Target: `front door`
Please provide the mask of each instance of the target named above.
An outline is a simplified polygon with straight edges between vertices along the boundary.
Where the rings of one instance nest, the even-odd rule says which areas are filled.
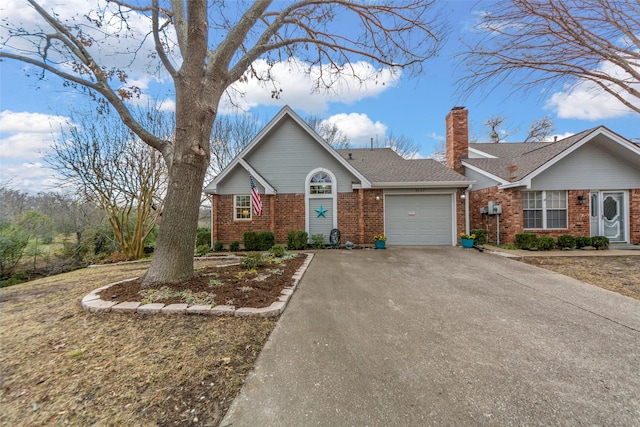
[[[590,197],[591,209],[591,236],[601,235],[607,237],[612,242],[627,242],[626,224],[627,212],[625,201],[625,192],[621,191],[602,191],[598,192],[592,192]]]

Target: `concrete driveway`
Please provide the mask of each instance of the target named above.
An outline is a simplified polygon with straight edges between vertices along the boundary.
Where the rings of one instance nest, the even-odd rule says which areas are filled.
[[[450,247],[393,248],[385,250],[318,251],[242,390],[221,426],[384,426],[467,425],[640,425],[640,302],[554,273],[495,255]]]

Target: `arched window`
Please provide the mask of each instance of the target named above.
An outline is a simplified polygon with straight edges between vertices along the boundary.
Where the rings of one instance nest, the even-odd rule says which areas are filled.
[[[323,172],[318,172],[312,176],[309,186],[309,194],[313,195],[332,194],[332,182],[331,178],[327,173]]]

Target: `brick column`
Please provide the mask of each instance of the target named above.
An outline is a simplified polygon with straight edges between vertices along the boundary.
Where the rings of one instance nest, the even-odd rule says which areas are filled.
[[[270,226],[270,231],[276,235],[275,224],[275,198],[276,196],[272,194],[273,195],[269,195],[269,204]]]
[[[211,196],[211,200],[212,212],[211,217],[212,225],[211,223],[212,238],[214,242],[219,240],[218,235],[218,210],[217,208],[219,195],[213,194]]]
[[[358,221],[358,233],[359,243],[362,244],[364,243],[365,230],[364,211],[364,189],[360,188],[358,191],[358,214],[359,212]]]

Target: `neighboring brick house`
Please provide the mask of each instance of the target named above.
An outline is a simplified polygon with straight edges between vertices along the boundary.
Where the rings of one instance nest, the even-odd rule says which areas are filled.
[[[305,230],[310,235],[323,234],[327,242],[331,230],[337,228],[342,234],[342,243],[348,241],[362,245],[373,245],[373,235],[385,233],[389,245],[455,245],[458,241],[458,233],[465,230],[465,193],[472,184],[471,180],[434,160],[426,159],[405,160],[389,148],[335,150],[286,105],[204,190],[212,198],[212,240],[228,244],[234,241],[242,242],[245,231],[273,231],[278,243],[286,243],[288,231]],[[250,175],[259,191],[263,208],[261,216],[256,215],[251,194]]]
[[[555,237],[562,234],[581,236],[605,235],[612,243],[640,244],[640,147],[603,126],[597,127],[554,142],[516,143],[468,143],[468,111],[461,107],[455,107],[447,117],[447,166],[464,175],[473,182],[469,196],[470,228],[489,228],[489,240],[512,244],[516,233],[526,232]],[[490,204],[500,206],[502,212],[499,216],[486,213]]]

